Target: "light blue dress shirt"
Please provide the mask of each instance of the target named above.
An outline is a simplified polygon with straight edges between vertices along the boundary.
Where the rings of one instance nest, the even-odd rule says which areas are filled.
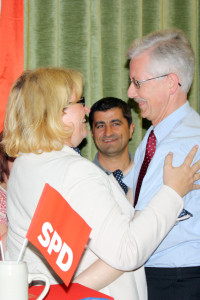
[[[187,102],[167,117],[154,128],[154,132],[157,140],[156,152],[150,163],[142,184],[136,210],[142,210],[157,192],[163,183],[163,168],[165,156],[170,152],[173,152],[173,166],[178,166],[182,164],[188,153],[194,145],[200,145],[200,117],[198,113],[190,107],[189,103]],[[147,267],[177,267],[200,266],[200,190],[193,190],[184,197],[184,208],[194,215],[192,217],[183,221],[178,222],[172,229],[157,249],[146,263]],[[153,127],[151,126],[136,151],[134,160],[135,164],[130,172],[124,179],[124,183],[130,187],[135,191],[139,172],[144,158],[148,136]],[[200,150],[198,150],[194,161],[200,160]]]

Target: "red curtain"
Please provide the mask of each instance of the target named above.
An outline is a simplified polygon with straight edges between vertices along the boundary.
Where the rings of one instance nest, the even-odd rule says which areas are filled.
[[[0,133],[3,129],[4,122],[5,112],[9,91],[13,83],[22,72],[24,67],[24,5],[23,0],[1,0],[0,30]]]

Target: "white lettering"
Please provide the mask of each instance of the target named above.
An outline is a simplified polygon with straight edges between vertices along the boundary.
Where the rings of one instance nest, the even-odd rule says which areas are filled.
[[[40,243],[44,248],[48,247],[47,251],[51,256],[52,251],[59,253],[58,257],[57,258],[56,263],[61,270],[65,272],[69,270],[73,262],[73,251],[64,241],[62,246],[62,240],[58,233],[54,230],[52,226],[49,222],[45,222],[42,226],[42,234],[37,237]],[[50,233],[52,233],[54,231],[52,238],[51,239]],[[64,264],[64,259],[67,260]]]
[[[73,260],[73,253],[70,247],[64,242],[61,250],[57,259],[56,263],[60,268],[63,271],[68,271],[70,268],[72,264]],[[63,260],[66,254],[67,252],[68,258],[68,259],[66,263],[63,263]]]
[[[48,232],[48,230],[51,234],[53,231],[52,225],[48,222],[45,222],[42,227],[42,232],[45,238],[45,239],[41,236],[43,235],[40,235],[37,237],[41,245],[46,248],[49,245],[50,241],[50,237]]]
[[[53,235],[47,251],[50,255],[53,249],[55,252],[59,252],[62,246],[62,241],[60,237],[56,231],[55,230]]]

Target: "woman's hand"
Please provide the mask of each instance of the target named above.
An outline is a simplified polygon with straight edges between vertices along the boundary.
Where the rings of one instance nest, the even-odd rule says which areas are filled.
[[[173,154],[171,153],[168,154],[165,159],[164,170],[163,181],[164,179],[164,184],[169,186],[175,190],[180,196],[184,196],[186,194],[191,190],[200,189],[200,185],[195,184],[193,183],[200,179],[200,173],[196,173],[199,171],[200,167],[200,160],[195,163],[195,164],[191,166],[191,165],[196,154],[198,149],[198,146],[194,146],[187,156],[183,164],[179,167],[174,167],[172,166]]]

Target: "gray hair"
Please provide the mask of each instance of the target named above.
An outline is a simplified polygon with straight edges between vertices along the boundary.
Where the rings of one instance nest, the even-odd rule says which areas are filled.
[[[170,73],[176,74],[179,78],[179,82],[181,83],[181,87],[183,91],[188,92],[191,86],[193,80],[195,63],[195,59],[193,50],[189,41],[187,37],[184,32],[178,29],[168,29],[166,30],[162,30],[155,32],[149,34],[140,39],[136,39],[129,49],[128,48],[127,57],[131,59],[145,52],[149,51],[151,61],[148,67],[148,71],[152,73],[153,76],[158,76]]]

